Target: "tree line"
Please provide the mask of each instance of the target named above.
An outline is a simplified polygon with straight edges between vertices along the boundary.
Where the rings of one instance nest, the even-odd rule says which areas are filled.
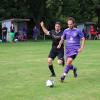
[[[0,20],[4,19],[15,18],[28,18],[33,20],[35,24],[39,23],[39,21],[44,20],[48,23],[52,22],[56,20],[61,20],[59,21],[65,22],[66,18],[70,16],[74,17],[78,22],[92,21],[93,18],[98,18],[97,23],[100,28],[100,0],[0,0]]]

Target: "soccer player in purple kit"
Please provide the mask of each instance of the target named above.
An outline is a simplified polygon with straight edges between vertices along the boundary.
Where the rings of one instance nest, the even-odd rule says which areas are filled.
[[[48,31],[44,25],[44,24],[43,20],[40,24],[42,28],[42,29],[45,34],[46,35],[50,36],[52,39],[52,47],[48,56],[48,65],[49,69],[51,72],[51,77],[55,77],[56,76],[53,65],[52,61],[56,58],[57,55],[58,59],[58,63],[59,65],[63,65],[64,67],[64,44],[62,43],[60,48],[58,49],[57,47],[59,43],[59,42],[61,39],[61,37],[63,33],[63,31],[61,31],[61,23],[60,22],[56,22],[55,25],[55,29],[50,31]]]
[[[78,54],[78,53],[83,51],[85,45],[85,41],[84,34],[78,29],[74,27],[75,25],[75,19],[73,17],[69,17],[67,21],[68,27],[69,28],[65,29],[62,36],[58,46],[56,47],[59,48],[60,48],[62,43],[63,43],[65,39],[66,41],[66,67],[65,67],[63,75],[61,77],[61,82],[63,82],[66,76],[70,70],[72,70],[75,78],[77,77],[77,68],[72,64],[74,59],[75,59]],[[80,44],[80,40],[82,40],[81,46]]]

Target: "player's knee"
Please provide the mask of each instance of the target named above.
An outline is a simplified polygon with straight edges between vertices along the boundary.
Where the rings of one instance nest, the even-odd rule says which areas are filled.
[[[48,65],[51,65],[52,63],[52,59],[48,58]]]
[[[68,58],[66,63],[67,65],[71,65],[73,60],[71,59],[73,58]]]
[[[58,64],[61,65],[62,65],[62,60],[58,60]]]
[[[68,60],[66,64],[68,65],[72,65],[72,62],[69,61]]]

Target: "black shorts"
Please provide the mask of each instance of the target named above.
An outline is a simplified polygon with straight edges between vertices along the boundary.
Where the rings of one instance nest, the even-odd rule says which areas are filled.
[[[48,57],[53,59],[54,60],[57,55],[58,59],[63,60],[64,58],[64,48],[56,49],[58,48],[51,48],[50,52]]]
[[[68,56],[74,60],[77,56],[78,55],[71,55],[73,56]]]

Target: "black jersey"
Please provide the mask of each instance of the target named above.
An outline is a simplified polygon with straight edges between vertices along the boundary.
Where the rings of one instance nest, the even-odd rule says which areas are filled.
[[[55,32],[55,30],[53,30],[49,32],[52,39],[52,47],[56,47],[56,49],[61,39],[61,37],[63,33],[61,30],[59,33]],[[62,44],[61,48],[63,48],[65,46]]]
[[[10,26],[12,27],[10,27],[10,32],[14,32],[13,33],[15,32],[15,27]]]
[[[7,27],[3,27],[2,30],[3,35],[5,35],[6,37],[7,33]]]

